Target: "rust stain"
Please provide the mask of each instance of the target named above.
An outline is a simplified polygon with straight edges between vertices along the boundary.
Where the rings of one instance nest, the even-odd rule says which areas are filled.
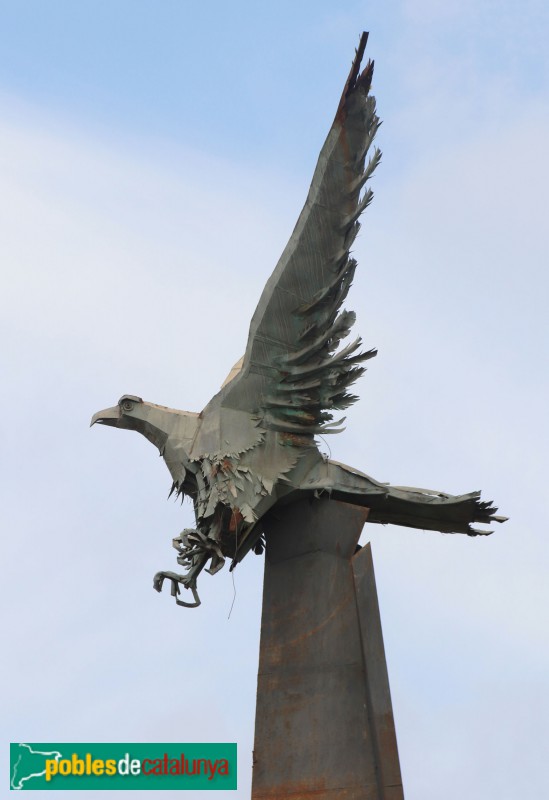
[[[350,596],[340,603],[317,625],[305,632],[294,638],[285,640],[283,647],[294,645],[302,642],[312,637],[324,628],[336,617],[354,601],[354,597]],[[276,651],[276,647],[270,646],[268,648],[269,652]]]
[[[290,784],[280,784],[276,789],[257,792],[253,792],[252,796],[252,800],[286,800],[288,797],[292,800],[326,800],[377,800],[377,796],[374,788],[366,786],[326,788],[324,785],[319,788],[311,788],[311,786],[300,788],[299,784],[292,783]]]
[[[286,445],[298,447],[306,446],[310,445],[311,441],[311,437],[293,433],[287,432],[280,432],[278,435],[280,443],[283,445]]]
[[[232,533],[236,533],[239,527],[244,520],[243,516],[238,508],[234,508],[230,518],[229,525],[229,531]]]

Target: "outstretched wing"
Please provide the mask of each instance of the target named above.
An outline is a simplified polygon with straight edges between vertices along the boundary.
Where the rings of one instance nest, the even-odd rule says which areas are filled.
[[[382,157],[377,147],[367,162],[367,154],[380,123],[375,111],[375,100],[369,93],[373,72],[373,61],[360,74],[360,65],[368,39],[363,33],[333,124],[320,154],[306,202],[290,239],[264,290],[251,322],[248,343],[241,369],[225,388],[222,405],[259,414],[264,427],[274,430],[305,434],[338,432],[338,422],[333,422],[332,410],[345,408],[358,399],[347,390],[364,371],[363,362],[375,355],[377,351],[360,352],[360,337],[338,351],[341,340],[348,336],[355,319],[355,313],[340,310],[349,290],[357,266],[349,251],[360,228],[358,219],[372,199],[372,190],[363,189]]]

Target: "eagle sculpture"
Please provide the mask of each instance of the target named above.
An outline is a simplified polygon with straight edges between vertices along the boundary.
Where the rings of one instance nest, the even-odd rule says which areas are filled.
[[[374,65],[370,60],[361,73],[360,69],[368,35],[362,35],[334,120],[319,157],[306,202],[289,241],[263,292],[251,322],[245,354],[201,414],[172,409],[144,401],[134,395],[124,395],[115,407],[95,413],[91,422],[140,432],[157,447],[172,476],[171,494],[192,498],[197,528],[184,530],[173,542],[186,573],[158,572],[153,585],[160,592],[164,579],[169,578],[177,604],[194,607],[200,603],[196,588],[197,576],[210,561],[207,571],[214,575],[229,557],[233,568],[252,549],[259,554],[263,548],[262,519],[278,504],[322,496],[369,507],[368,521],[472,536],[491,532],[474,528],[472,524],[503,520],[492,503],[480,501],[480,491],[458,496],[433,491],[392,486],[377,481],[355,469],[322,456],[316,444],[315,435],[341,432],[342,419],[333,421],[334,413],[346,408],[358,399],[348,390],[365,371],[364,363],[376,355],[376,349],[362,350],[360,337],[340,348],[355,322],[355,314],[342,308],[352,282],[357,263],[350,252],[360,227],[359,218],[373,198],[368,183],[382,155],[372,144],[380,123],[370,91]],[[194,600],[191,604],[179,599],[181,586],[191,590]]]

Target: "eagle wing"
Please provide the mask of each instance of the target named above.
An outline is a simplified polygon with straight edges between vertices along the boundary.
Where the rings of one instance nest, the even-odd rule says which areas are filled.
[[[223,390],[222,406],[257,413],[264,428],[290,433],[309,434],[338,432],[341,420],[334,422],[332,411],[346,408],[358,399],[347,390],[365,370],[363,363],[376,354],[377,350],[361,351],[360,337],[339,350],[339,343],[349,335],[356,314],[341,309],[350,287],[357,263],[349,253],[360,227],[358,219],[371,201],[373,193],[366,185],[382,156],[376,147],[368,161],[369,150],[380,123],[376,113],[374,97],[369,94],[373,72],[372,60],[361,73],[360,67],[368,36],[363,33],[330,131],[320,154],[307,199],[288,244],[265,287],[251,322],[247,347],[240,370]]]

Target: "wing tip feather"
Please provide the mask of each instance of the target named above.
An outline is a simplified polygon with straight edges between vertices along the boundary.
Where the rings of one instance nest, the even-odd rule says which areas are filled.
[[[360,68],[367,44],[369,33],[364,31],[360,37],[358,48],[356,49],[355,54],[348,77],[346,81],[336,115],[336,119],[342,115],[345,105],[347,99],[356,88],[360,88],[367,95],[371,85],[374,69],[374,60],[368,60],[366,66],[361,73]]]

